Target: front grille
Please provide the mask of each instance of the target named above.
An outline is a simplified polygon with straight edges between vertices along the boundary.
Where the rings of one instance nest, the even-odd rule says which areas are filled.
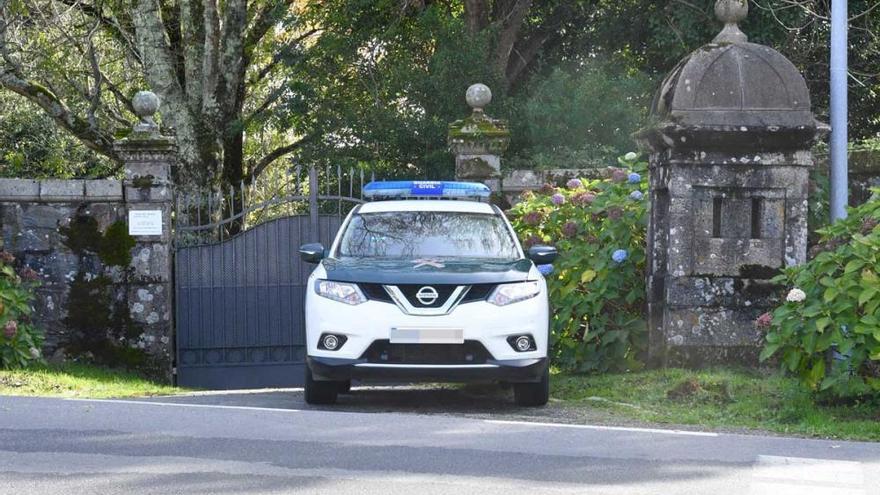
[[[452,285],[432,285],[438,292],[438,300],[433,304],[429,306],[422,305],[415,297],[415,293],[425,285],[400,285],[401,290],[407,298],[410,303],[417,307],[439,307],[445,303],[451,293],[458,286]],[[358,283],[365,296],[370,300],[384,302],[393,303],[393,300],[381,283]],[[488,297],[498,284],[473,284],[460,302],[461,304],[482,301]],[[404,291],[404,287],[410,288]]]
[[[485,364],[491,357],[483,345],[476,341],[466,341],[462,344],[392,344],[387,340],[378,340],[373,342],[360,358],[370,363],[393,364],[434,364],[438,365],[455,364]]]
[[[416,308],[440,308],[446,303],[451,295],[459,287],[456,285],[450,285],[440,284],[436,285],[418,284],[401,284],[397,286],[409,303]],[[424,287],[431,287],[437,292],[438,296],[431,304],[423,304],[415,295]]]
[[[487,298],[498,284],[476,284],[471,286],[469,290],[460,303],[467,303],[487,300]]]
[[[358,285],[369,300],[392,303],[393,301],[391,297],[381,284],[369,283],[359,283]]]

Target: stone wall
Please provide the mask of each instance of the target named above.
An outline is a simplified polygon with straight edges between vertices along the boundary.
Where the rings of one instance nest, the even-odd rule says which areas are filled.
[[[46,335],[44,352],[51,357],[68,339],[65,322],[70,286],[82,267],[87,277],[96,277],[104,272],[102,265],[94,259],[83,259],[68,246],[64,231],[78,215],[94,218],[101,232],[116,221],[124,220],[125,211],[121,180],[54,180],[0,179],[0,225],[4,249],[14,254],[18,263],[31,267],[40,275],[41,285],[37,292],[35,319]]]
[[[564,186],[569,179],[576,178],[583,178],[594,179],[607,177],[607,168],[588,168],[580,169],[512,170],[503,171],[501,186],[502,195],[509,205],[513,205],[519,202],[522,191],[538,191],[546,184],[559,187]]]
[[[33,319],[45,334],[44,355],[55,361],[73,357],[91,359],[107,364],[137,367],[157,377],[171,379],[173,358],[173,300],[171,252],[171,199],[170,168],[177,156],[173,142],[151,131],[134,134],[116,145],[123,162],[125,180],[52,180],[0,179],[0,232],[3,249],[15,255],[17,268],[28,266],[38,273],[41,283],[37,290]],[[161,231],[158,235],[130,235],[128,213],[137,210],[160,211]]]

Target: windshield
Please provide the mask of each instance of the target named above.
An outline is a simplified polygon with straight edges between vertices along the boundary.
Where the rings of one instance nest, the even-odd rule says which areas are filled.
[[[511,233],[500,216],[455,212],[419,212],[395,212],[360,214],[353,216],[342,238],[337,252],[339,256],[382,258],[478,258],[502,260],[515,260],[521,257]]]

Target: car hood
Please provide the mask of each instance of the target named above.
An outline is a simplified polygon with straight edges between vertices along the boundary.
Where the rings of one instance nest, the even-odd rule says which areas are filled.
[[[330,258],[323,261],[328,280],[395,285],[400,284],[450,284],[463,285],[516,282],[528,280],[533,263],[527,259],[515,261],[501,261],[458,259],[417,259],[413,260],[403,259],[397,260],[358,258]]]

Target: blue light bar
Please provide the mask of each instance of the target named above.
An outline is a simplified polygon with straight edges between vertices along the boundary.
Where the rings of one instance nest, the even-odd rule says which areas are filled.
[[[380,199],[425,199],[429,198],[452,199],[484,199],[490,197],[490,188],[483,183],[443,181],[375,181],[367,184],[363,189],[363,197],[373,200]]]

